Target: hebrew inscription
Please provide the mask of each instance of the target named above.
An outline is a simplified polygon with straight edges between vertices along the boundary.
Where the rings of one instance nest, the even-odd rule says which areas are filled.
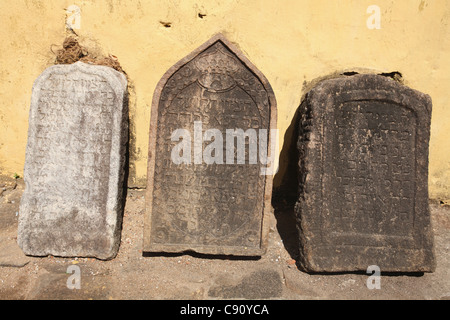
[[[364,232],[377,234],[394,235],[409,235],[412,229],[412,219],[414,210],[415,168],[415,114],[410,110],[402,106],[393,107],[390,103],[360,101],[344,103],[335,113],[336,125],[332,145],[332,156],[336,160],[330,163],[330,176],[335,177],[330,185],[329,200],[339,213],[330,217],[335,228],[334,233],[354,232],[354,225],[364,225]]]
[[[263,252],[265,235],[264,214],[267,209],[267,195],[271,192],[266,188],[271,181],[271,176],[261,174],[261,155],[267,155],[269,133],[275,113],[275,101],[269,85],[262,75],[258,77],[247,60],[232,50],[226,40],[219,36],[210,41],[177,65],[176,70],[171,69],[162,79],[155,95],[151,121],[155,131],[150,143],[149,164],[149,183],[147,191],[147,219],[144,244],[146,251],[178,252],[188,250],[213,254],[259,255]]]
[[[426,95],[408,88],[386,77],[375,75],[356,75],[323,81],[310,92],[300,108],[301,116],[298,145],[300,157],[299,168],[300,193],[296,208],[300,241],[300,265],[307,271],[326,271],[330,272],[364,270],[371,265],[377,265],[384,271],[405,271],[403,272],[434,271],[433,237],[430,222],[427,185],[429,131],[431,111],[431,99]]]
[[[126,107],[125,103],[126,81],[124,75],[108,67],[89,65],[79,62],[72,65],[61,65],[50,67],[34,83],[30,112],[28,141],[24,176],[26,188],[21,201],[18,242],[26,254],[39,256],[51,254],[58,256],[90,256],[106,259],[113,257],[117,253],[120,237],[122,198],[123,168],[127,135]]]

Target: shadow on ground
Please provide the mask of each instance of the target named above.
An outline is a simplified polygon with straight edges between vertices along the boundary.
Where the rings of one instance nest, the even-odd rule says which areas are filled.
[[[280,154],[279,163],[279,169],[277,173],[274,177],[274,188],[272,194],[272,205],[274,209],[274,215],[276,219],[276,227],[285,248],[293,260],[297,260],[299,255],[298,234],[295,216],[294,207],[297,200],[298,188],[298,174],[297,169],[298,163],[297,136],[298,138],[299,107],[295,113],[289,126],[285,133],[283,146]]]

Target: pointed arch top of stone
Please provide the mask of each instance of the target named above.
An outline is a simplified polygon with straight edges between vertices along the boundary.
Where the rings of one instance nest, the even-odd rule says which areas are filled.
[[[275,95],[272,88],[268,80],[264,75],[245,55],[236,45],[227,39],[223,33],[216,33],[215,35],[176,63],[166,71],[156,86],[153,97],[152,106],[152,110],[157,109],[161,92],[165,85],[172,75],[176,73],[181,67],[193,60],[204,51],[215,44],[219,42],[239,59],[241,63],[259,79],[264,87],[264,90],[268,93],[271,112],[271,115],[275,116],[275,122],[276,120],[276,109],[277,111]],[[153,119],[153,110],[151,116]]]

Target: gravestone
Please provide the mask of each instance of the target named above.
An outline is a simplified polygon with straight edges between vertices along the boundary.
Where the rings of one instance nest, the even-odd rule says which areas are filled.
[[[378,265],[382,272],[432,272],[435,267],[433,239],[428,202],[428,153],[432,104],[429,96],[409,88],[389,78],[378,75],[356,75],[323,81],[310,91],[300,108],[301,118],[299,125],[298,149],[300,158],[299,165],[299,197],[296,207],[300,244],[300,265],[304,270],[312,272],[332,272],[366,270],[371,265]]]
[[[217,35],[169,69],[157,85],[153,100],[151,115],[145,225],[144,230],[144,252],[176,252],[191,251],[206,254],[254,256],[263,254],[266,248],[268,228],[267,220],[271,207],[272,175],[274,171],[273,155],[277,153],[275,146],[276,105],[273,92],[266,78],[230,43],[221,35]]]
[[[25,190],[21,200],[19,215],[18,243],[26,255],[41,256],[50,255],[68,257],[95,257],[101,259],[110,259],[116,255],[120,241],[120,234],[123,206],[123,188],[125,155],[128,136],[127,77],[111,68],[77,62],[70,65],[56,65],[48,68],[37,78],[33,86],[29,119],[28,139],[24,172]]]

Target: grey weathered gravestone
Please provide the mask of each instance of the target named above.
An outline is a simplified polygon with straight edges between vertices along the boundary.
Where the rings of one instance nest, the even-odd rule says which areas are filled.
[[[382,272],[432,272],[435,267],[433,239],[428,202],[428,153],[432,104],[429,96],[409,88],[389,78],[378,75],[355,75],[346,77],[323,81],[310,91],[300,108],[301,118],[299,125],[299,197],[296,208],[300,241],[300,265],[304,270],[314,272],[329,272],[366,270],[371,265],[378,265]]]
[[[56,65],[48,68],[36,79],[33,88],[29,118],[28,139],[24,172],[25,190],[21,200],[19,216],[18,243],[26,255],[41,256],[49,255],[66,256],[95,257],[101,259],[109,259],[115,256],[119,247],[123,205],[123,188],[125,155],[128,136],[127,83],[125,76],[109,67],[93,65],[78,62],[71,65]]]
[[[274,94],[267,80],[239,51],[221,35],[217,35],[167,71],[156,88],[153,100],[150,129],[148,176],[144,233],[144,252],[180,252],[190,250],[205,254],[260,255],[265,252],[268,229],[267,219],[271,209],[272,176],[267,168],[274,165],[272,161],[263,161],[264,155],[273,154],[274,139],[268,139],[269,133],[273,134],[276,123],[276,106]],[[250,139],[241,136],[235,139],[227,130],[247,133]]]

